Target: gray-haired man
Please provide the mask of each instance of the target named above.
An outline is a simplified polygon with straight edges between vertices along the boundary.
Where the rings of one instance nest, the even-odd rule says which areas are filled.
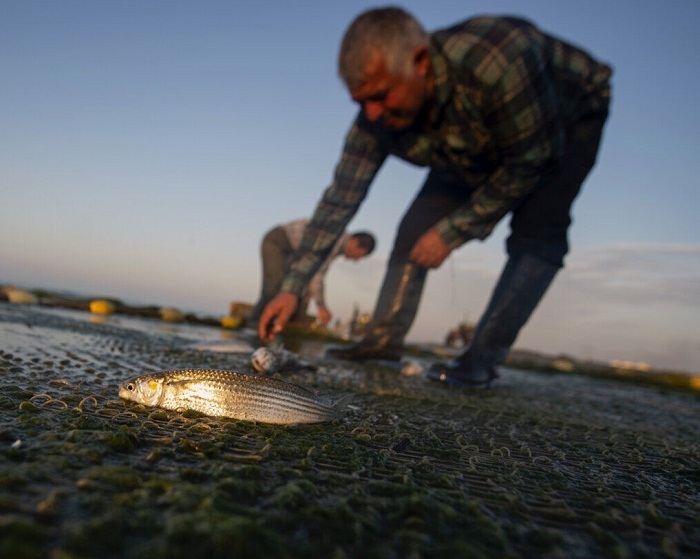
[[[361,204],[377,171],[390,154],[431,169],[425,183],[401,221],[372,320],[364,339],[354,347],[337,349],[330,354],[346,359],[399,359],[402,343],[415,317],[428,269],[439,267],[452,250],[473,239],[485,239],[504,216],[511,213],[511,233],[507,241],[508,260],[467,350],[453,361],[436,365],[428,375],[431,379],[459,386],[485,385],[495,377],[497,369],[558,271],[568,250],[567,230],[571,222],[570,209],[581,185],[594,164],[609,106],[611,69],[581,50],[540,30],[527,21],[512,17],[477,17],[428,35],[414,17],[399,8],[383,8],[361,13],[343,37],[339,59],[340,74],[361,111],[350,130],[333,181],[320,200],[281,292],[266,308],[259,324],[263,339],[279,331],[295,308],[300,286],[313,271]]]

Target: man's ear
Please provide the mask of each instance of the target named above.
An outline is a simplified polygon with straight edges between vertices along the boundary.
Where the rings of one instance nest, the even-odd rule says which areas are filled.
[[[430,51],[428,46],[424,45],[415,48],[413,54],[414,66],[418,74],[422,77],[427,76],[429,72],[431,62],[430,59]]]

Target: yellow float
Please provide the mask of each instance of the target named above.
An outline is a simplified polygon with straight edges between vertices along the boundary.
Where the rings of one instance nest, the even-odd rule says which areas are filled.
[[[160,313],[161,319],[166,322],[172,322],[176,323],[183,322],[185,318],[182,312],[175,308],[161,308]]]
[[[91,313],[102,315],[106,315],[111,314],[115,312],[115,308],[113,304],[107,300],[100,299],[91,301],[89,307]]]
[[[241,324],[241,319],[238,317],[230,316],[226,316],[221,319],[221,327],[228,329],[235,329],[239,328]]]

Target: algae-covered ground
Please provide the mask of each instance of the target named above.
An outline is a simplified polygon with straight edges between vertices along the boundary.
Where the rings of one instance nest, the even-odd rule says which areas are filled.
[[[331,423],[301,426],[273,426],[147,408],[118,400],[118,384],[126,378],[146,371],[198,367],[251,371],[249,355],[202,351],[188,347],[194,341],[217,339],[221,331],[207,327],[165,327],[156,321],[119,317],[93,322],[87,313],[51,310],[0,303],[0,557],[99,558],[261,557],[464,558],[700,557],[700,403],[695,392],[566,374],[553,374],[504,368],[494,389],[477,391],[450,390],[380,364],[356,365],[317,359],[318,369],[278,375],[331,399],[356,394],[339,419]]]

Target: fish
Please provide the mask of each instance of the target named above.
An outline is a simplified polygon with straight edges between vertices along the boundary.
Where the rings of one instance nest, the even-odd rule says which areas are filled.
[[[251,354],[251,364],[256,371],[262,374],[271,374],[282,370],[293,371],[305,368],[312,368],[310,364],[304,361],[295,353],[283,348],[277,349],[273,349],[266,347],[260,347]]]
[[[179,369],[146,374],[128,379],[120,385],[119,394],[121,398],[151,407],[158,407],[173,410],[193,410],[210,416],[221,417],[271,424],[297,424],[326,422],[337,418],[341,402],[326,401],[304,387],[285,381],[250,373],[209,369]]]

